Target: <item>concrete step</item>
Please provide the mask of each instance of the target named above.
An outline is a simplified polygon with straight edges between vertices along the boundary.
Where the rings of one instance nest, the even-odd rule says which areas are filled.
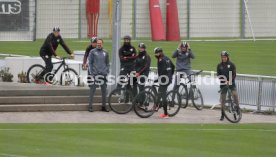
[[[0,112],[29,112],[48,111],[87,111],[88,109],[88,104],[27,104],[21,105],[15,104],[11,104],[9,105],[0,105]],[[102,106],[101,103],[94,103],[93,106],[94,111],[100,111]]]
[[[16,97],[0,97],[0,106],[3,105],[16,104],[20,105],[21,104],[77,104],[88,103],[89,101],[89,96],[18,96]],[[94,96],[94,103],[101,103],[102,101],[102,97],[100,96]],[[112,102],[116,101],[116,100],[115,96],[112,100]],[[108,98],[106,98],[106,102],[108,102]]]
[[[87,96],[23,96],[19,96],[17,97],[0,97],[0,103],[1,105],[14,104],[64,104],[81,103],[88,103],[89,97]],[[95,96],[94,101],[95,103],[100,102],[101,102],[101,97],[99,96]]]
[[[89,89],[90,88],[85,89],[81,88],[83,89],[34,89],[24,90],[20,89],[4,90],[0,90],[0,97],[4,97],[19,96],[88,96],[90,92]],[[97,89],[95,95],[100,95],[101,93],[100,89]]]

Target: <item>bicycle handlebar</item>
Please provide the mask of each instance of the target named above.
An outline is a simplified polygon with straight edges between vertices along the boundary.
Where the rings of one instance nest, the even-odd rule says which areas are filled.
[[[204,71],[202,70],[199,71],[194,73],[193,73],[187,76],[189,77],[193,75],[196,75],[194,76],[198,75]]]

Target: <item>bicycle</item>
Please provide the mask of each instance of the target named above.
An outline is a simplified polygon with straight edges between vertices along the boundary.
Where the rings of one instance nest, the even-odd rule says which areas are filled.
[[[202,110],[204,106],[203,96],[202,95],[200,89],[199,90],[195,84],[195,76],[199,75],[202,71],[201,69],[200,71],[193,73],[189,75],[185,78],[183,79],[188,79],[188,83],[187,81],[183,83],[184,82],[180,82],[180,86],[179,84],[176,89],[176,92],[177,90],[181,97],[181,101],[185,104],[180,107],[185,108],[189,105],[188,104],[189,100],[191,100],[194,107],[198,110]],[[188,84],[190,84],[189,91],[188,88]],[[193,75],[193,79],[192,77]],[[189,79],[190,78],[192,79]]]
[[[131,76],[130,75],[126,75],[128,76],[123,80],[122,81],[122,86],[120,87],[118,87],[111,91],[108,98],[108,103],[111,110],[118,114],[125,114],[131,111],[133,107],[132,103],[133,97],[132,86],[129,90],[127,86],[129,84],[129,80]]]
[[[228,85],[224,87],[219,91],[217,92],[221,93],[226,90],[226,98],[224,106],[220,106],[222,107],[222,111],[227,120],[233,123],[237,123],[241,120],[242,116],[242,113],[240,108],[239,105],[234,102],[233,98],[232,91],[229,86],[230,85]]]
[[[157,92],[157,88],[159,88],[158,80],[150,79],[147,80],[150,82],[150,85],[145,87],[144,91],[141,92],[134,98],[133,103],[134,110],[137,115],[142,118],[147,118],[151,116],[161,108],[164,104],[160,104],[161,97],[159,97],[159,93]],[[167,92],[166,96],[167,100],[167,108],[168,114],[170,117],[174,116],[179,112],[181,104],[180,94],[173,90],[172,90],[168,92]]]
[[[157,80],[149,78],[148,79],[149,85],[145,86],[144,91],[152,92],[153,95],[157,95],[158,92],[157,91],[159,87],[158,80],[157,78]]]
[[[30,67],[27,72],[27,79],[28,83],[36,83],[40,81],[41,81],[42,76],[44,80],[45,81],[51,84],[55,84],[59,81],[55,80],[55,78],[56,75],[63,66],[63,70],[60,77],[60,85],[68,86],[72,85],[73,86],[79,86],[80,82],[80,80],[78,76],[78,74],[74,69],[70,68],[69,68],[68,64],[66,64],[65,60],[70,58],[68,57],[64,57],[60,59],[62,60],[61,61],[53,63],[54,64],[60,64],[57,69],[53,70],[51,71],[53,72],[48,73],[43,76],[40,75],[45,68],[45,67],[39,64],[35,64]]]

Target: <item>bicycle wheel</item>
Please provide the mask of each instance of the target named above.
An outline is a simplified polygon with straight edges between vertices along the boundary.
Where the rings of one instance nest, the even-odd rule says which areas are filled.
[[[229,99],[227,99],[223,109],[223,113],[227,120],[233,123],[237,123],[241,120],[242,116],[242,113],[240,107],[236,104],[235,104],[233,100],[232,95],[230,96],[228,95],[232,93],[231,92],[227,92],[227,98]]]
[[[113,90],[110,94],[108,98],[108,103],[112,111],[119,114],[125,114],[131,111],[133,107],[133,102],[132,104],[133,96],[131,91],[126,89],[127,88],[118,88],[114,90]]]
[[[156,107],[156,101],[154,95],[150,92],[146,91],[142,91],[144,92],[140,92],[134,99],[133,102],[134,110],[137,115],[142,118],[147,118],[153,115],[155,111]]]
[[[39,79],[41,72],[46,68],[44,67],[43,66],[39,64],[34,64],[36,65],[33,65],[28,69],[27,74],[27,79],[28,83],[38,83],[36,82],[40,80],[40,77]]]
[[[195,86],[190,88],[192,88],[191,92],[192,90],[191,97],[193,106],[198,110],[202,110],[204,106],[203,97],[200,90]]]
[[[181,102],[181,106],[182,108],[186,108],[188,105],[188,90],[186,85],[182,84],[180,84],[178,88],[178,92],[180,96]]]
[[[80,85],[80,81],[79,77],[77,73],[74,69],[68,68],[66,69],[65,69],[62,73],[60,77],[60,85],[67,86],[78,86]]]
[[[166,96],[167,100],[167,110],[168,114],[170,117],[174,116],[179,112],[181,104],[181,99],[180,95],[177,91],[171,90],[173,91],[168,92]]]

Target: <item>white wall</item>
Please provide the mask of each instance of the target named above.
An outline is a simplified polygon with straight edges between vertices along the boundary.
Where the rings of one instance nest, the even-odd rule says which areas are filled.
[[[191,20],[190,29],[191,30],[190,35],[192,37],[239,37],[240,35],[240,16],[239,18],[240,12],[240,0],[191,0],[191,17],[190,22]]]
[[[241,0],[191,0],[190,37],[240,37],[240,14]],[[78,38],[79,29],[80,31],[81,38],[87,38],[87,28],[85,10],[85,0],[37,0],[37,38],[45,38],[51,30],[53,26],[58,25],[61,27],[63,37],[68,38]],[[256,37],[265,37],[276,36],[276,0],[248,0],[248,5]],[[137,20],[136,33],[137,37],[147,38],[151,37],[149,10],[148,0],[137,0]],[[122,13],[121,34],[122,36],[127,34],[132,35],[133,21],[133,0],[122,0]],[[108,13],[108,0],[100,0],[100,13],[98,31],[99,37],[108,38],[110,33],[110,27]],[[180,26],[181,37],[187,37],[187,0],[177,0]],[[166,0],[160,0],[161,11],[163,16],[164,24],[166,21]],[[245,36],[250,38],[251,34],[247,18]],[[79,18],[79,10],[80,12],[80,21]]]
[[[59,26],[61,29],[61,33],[64,38],[78,38],[79,13],[79,0],[37,0],[37,30],[36,34],[37,38],[45,38],[52,30],[54,26]]]
[[[253,29],[256,37],[275,37],[276,35],[276,1],[274,0],[249,0],[247,4],[248,6],[250,16],[252,23]],[[246,25],[245,36],[248,37],[252,37],[252,33],[251,32],[249,23],[248,18],[248,16],[246,16]]]

